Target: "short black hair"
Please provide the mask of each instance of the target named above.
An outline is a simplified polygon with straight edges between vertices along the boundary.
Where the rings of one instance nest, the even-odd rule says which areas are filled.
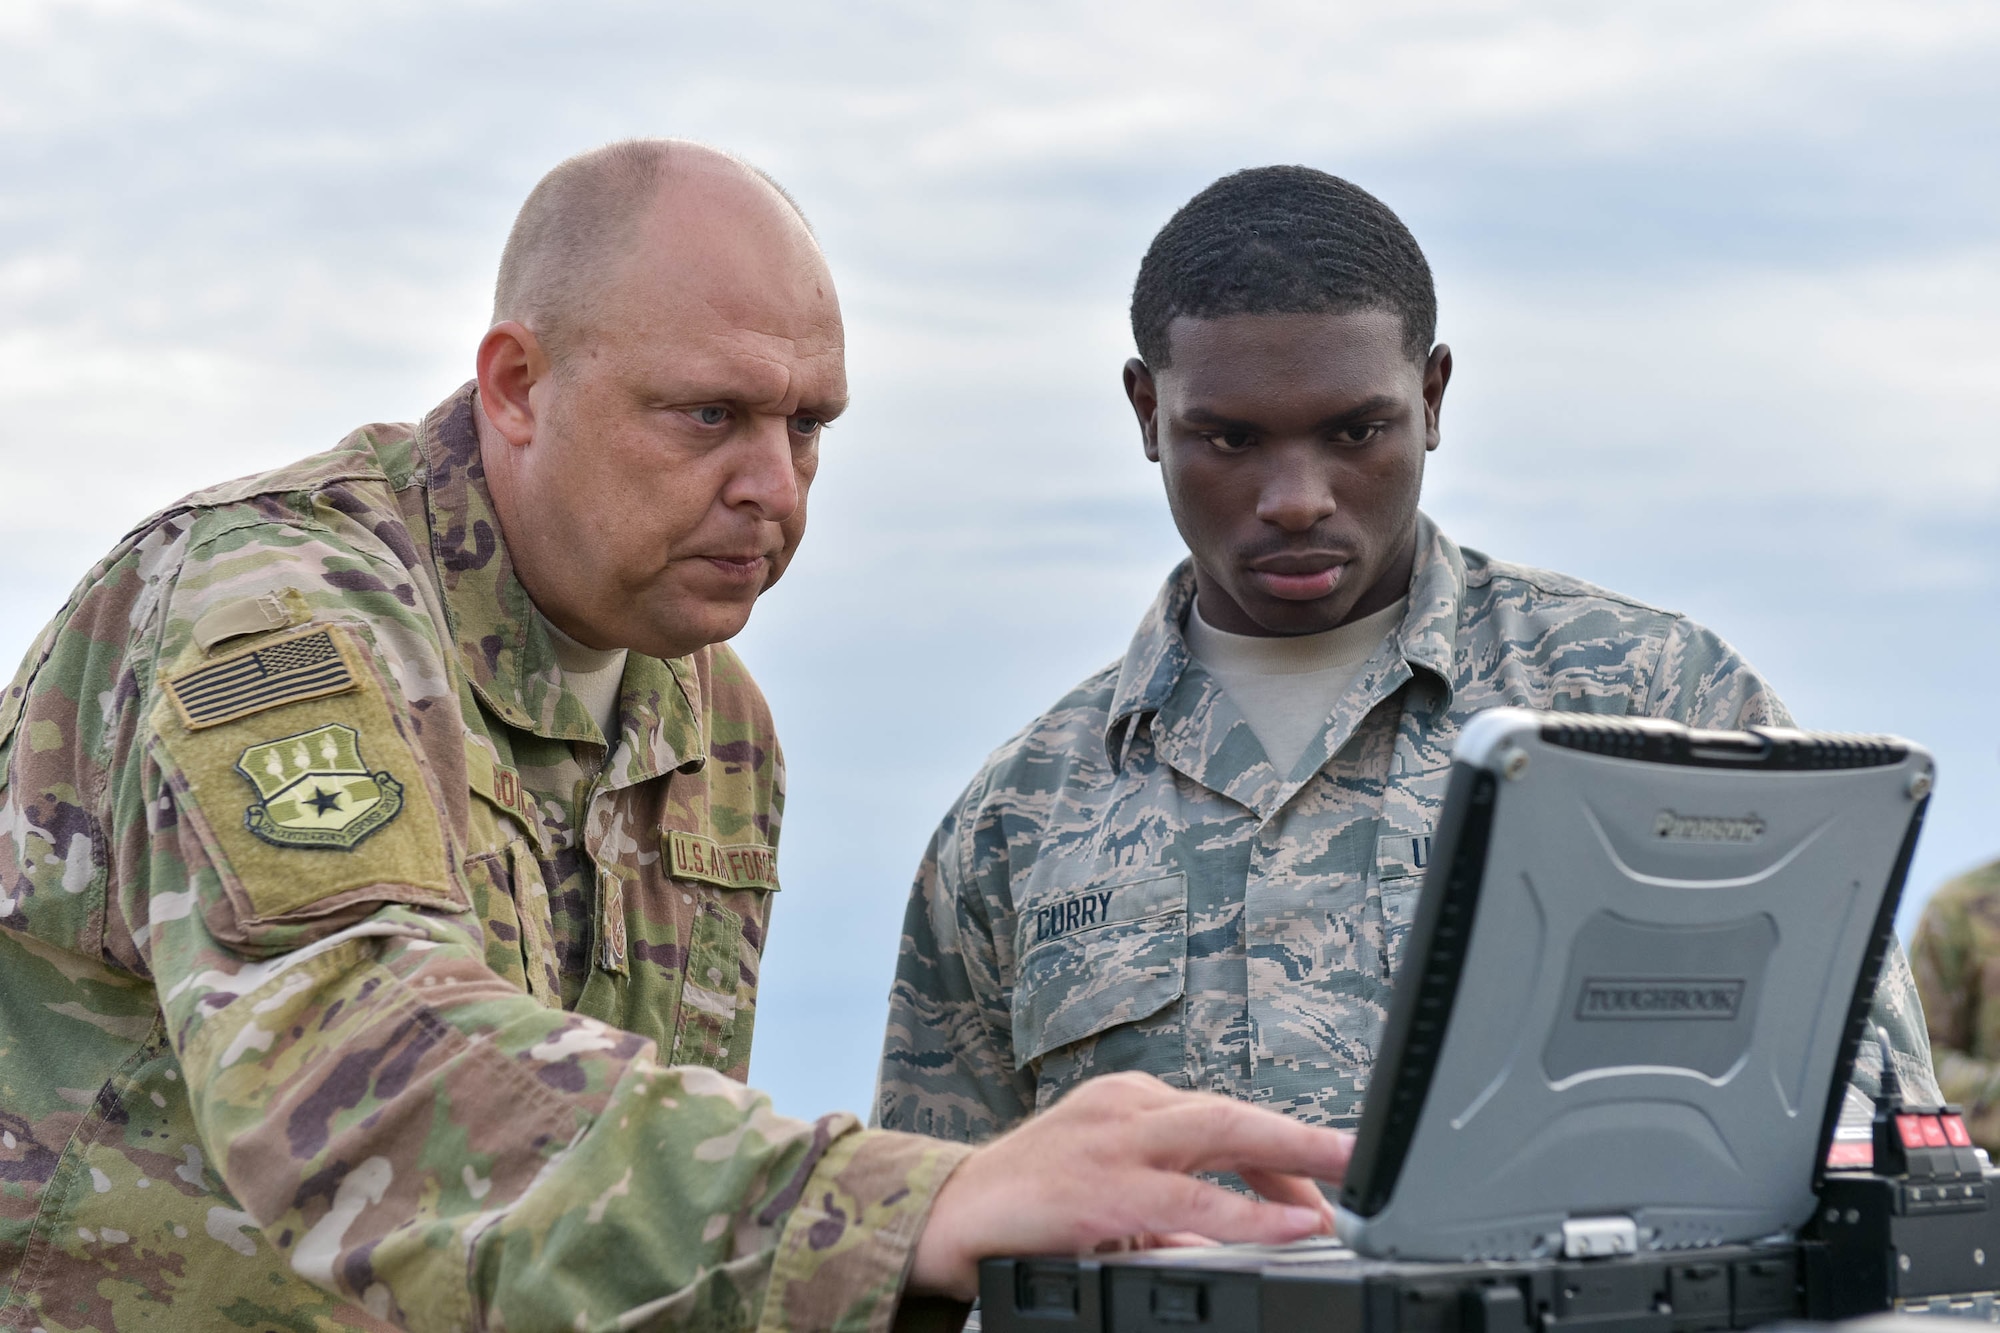
[[[1156,372],[1169,363],[1169,326],[1176,316],[1208,318],[1239,314],[1347,313],[1365,309],[1391,310],[1403,320],[1405,349],[1414,360],[1426,358],[1435,335],[1436,303],[1431,271],[1417,242],[1398,217],[1378,199],[1348,181],[1309,167],[1277,165],[1240,170],[1213,182],[1180,208],[1154,238],[1141,264],[1132,295],[1131,323],[1140,358]]]

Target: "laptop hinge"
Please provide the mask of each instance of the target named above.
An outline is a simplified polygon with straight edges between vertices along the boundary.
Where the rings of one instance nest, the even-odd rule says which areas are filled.
[[[1614,1215],[1610,1216],[1571,1218],[1563,1223],[1563,1255],[1568,1258],[1593,1258],[1637,1253],[1638,1233],[1635,1221],[1630,1216]]]

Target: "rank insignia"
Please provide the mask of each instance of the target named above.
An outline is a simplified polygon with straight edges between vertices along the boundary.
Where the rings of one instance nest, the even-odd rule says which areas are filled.
[[[404,803],[403,786],[386,771],[369,771],[360,753],[358,730],[335,722],[305,732],[251,746],[243,751],[235,766],[262,798],[245,809],[244,826],[263,842],[285,848],[348,851],[396,818]]]

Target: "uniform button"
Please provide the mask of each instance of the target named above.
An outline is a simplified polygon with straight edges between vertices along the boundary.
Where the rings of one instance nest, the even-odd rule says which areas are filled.
[[[692,904],[693,900],[691,895],[684,892],[682,896],[684,904]]]
[[[711,984],[719,984],[721,980],[721,973],[719,968],[710,967],[707,972],[707,977]]]

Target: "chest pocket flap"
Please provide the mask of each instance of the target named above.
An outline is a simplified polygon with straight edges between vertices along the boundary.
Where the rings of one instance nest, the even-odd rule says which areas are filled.
[[[1019,914],[1020,962],[1013,1007],[1013,1040],[1017,1068],[1056,1049],[1113,1028],[1147,1018],[1184,995],[1187,944],[1185,876],[1172,872],[1120,883],[1095,885],[1052,895]]]

